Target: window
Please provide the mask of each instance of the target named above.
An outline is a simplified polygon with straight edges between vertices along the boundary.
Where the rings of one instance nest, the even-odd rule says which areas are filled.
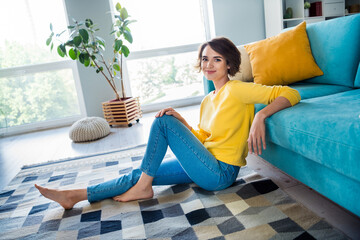
[[[70,60],[65,61],[57,55],[55,46],[52,52],[45,43],[50,33],[50,22],[56,27],[55,32],[59,32],[67,27],[66,17],[62,0],[15,0],[13,1],[3,1],[0,10],[0,26],[2,30],[0,37],[0,100],[1,104],[0,113],[0,131],[13,133],[70,123],[84,115],[83,105],[80,91],[76,81],[77,77],[76,63]]]
[[[134,42],[129,47],[131,52],[126,62],[128,77],[130,82],[131,92],[132,96],[139,96],[144,111],[147,105],[162,103],[187,98],[194,98],[198,103],[204,94],[202,76],[195,68],[197,57],[197,50],[200,44],[206,40],[206,34],[202,6],[206,1],[186,0],[179,1],[157,0],[152,1],[144,0],[124,0],[120,2],[128,11],[131,17],[137,21],[129,26],[132,32]]]

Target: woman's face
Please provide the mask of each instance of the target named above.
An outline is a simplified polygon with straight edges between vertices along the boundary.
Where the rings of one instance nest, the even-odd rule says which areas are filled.
[[[229,67],[226,63],[226,59],[220,54],[215,51],[208,45],[204,48],[204,49],[202,53],[201,66],[204,76],[209,80],[215,81],[220,80],[227,79],[228,77],[228,71]]]

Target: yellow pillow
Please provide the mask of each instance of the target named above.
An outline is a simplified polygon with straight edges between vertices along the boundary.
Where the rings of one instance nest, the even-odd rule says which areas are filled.
[[[253,44],[246,45],[245,48],[249,54],[255,83],[259,83],[265,85],[287,85],[299,81],[313,77],[323,75],[322,70],[317,65],[313,57],[306,31],[306,22],[302,22],[301,24],[290,30],[264,40],[259,41]]]

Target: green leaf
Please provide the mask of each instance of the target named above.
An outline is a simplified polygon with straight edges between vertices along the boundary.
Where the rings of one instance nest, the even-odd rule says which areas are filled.
[[[85,53],[87,52],[82,52],[81,54],[80,52],[79,59],[80,63],[84,64],[84,66],[86,62],[88,65],[89,66],[90,62],[90,58],[89,54]],[[89,63],[87,63],[88,61]]]
[[[90,59],[85,59],[84,64],[85,67],[88,67],[90,64]]]
[[[66,46],[74,46],[74,41],[72,40],[70,40],[66,42],[65,45]]]
[[[84,43],[87,43],[89,39],[89,35],[86,29],[81,29],[80,28],[79,33],[82,38]]]
[[[79,36],[75,36],[77,37],[74,37],[73,41],[76,47],[77,47],[81,44],[82,40],[83,39]]]
[[[120,16],[124,21],[127,17],[128,19],[128,13],[126,9],[127,8],[121,8],[120,15]]]
[[[53,33],[53,26],[51,22],[50,25],[50,29]]]
[[[115,40],[114,47],[114,49],[117,53],[119,51],[123,43],[122,40]]]
[[[80,63],[84,64],[85,60],[85,57],[86,53],[80,53],[79,58]]]
[[[72,25],[70,25],[69,24],[68,29],[72,29],[76,27]]]
[[[52,42],[51,46],[50,50],[51,49],[52,52],[54,45]]]
[[[122,22],[123,20],[120,15],[114,15],[114,17],[119,19],[120,20],[117,20]]]
[[[124,26],[127,26],[132,23],[137,22],[136,20],[127,20],[125,21],[124,22]]]
[[[49,37],[46,41],[46,45],[49,46],[52,40],[52,37]]]
[[[88,28],[92,26],[93,25],[93,21],[90,19],[86,19],[85,22],[86,27],[88,27]]]
[[[77,59],[77,55],[76,50],[75,51],[72,47],[69,51],[69,55],[71,59],[76,60]]]
[[[58,37],[59,37],[67,30],[64,30],[60,33],[55,35]]]
[[[125,30],[124,32],[124,36],[126,40],[130,43],[134,42],[133,41],[132,35],[129,31]]]
[[[59,56],[64,57],[65,55],[60,46],[62,45],[59,45],[57,49],[57,51],[59,55]]]
[[[115,7],[116,7],[116,9],[119,13],[121,9],[121,6],[119,2],[118,2]]]
[[[104,46],[100,45],[98,46],[101,50],[105,51],[105,50]]]
[[[66,55],[66,51],[65,44],[63,44],[59,45],[60,48],[64,54],[65,55]]]
[[[125,57],[129,57],[128,56],[130,53],[129,49],[124,45],[122,45],[121,50],[121,51],[124,55]]]
[[[105,40],[100,37],[96,36],[97,42],[104,47],[105,47]]]
[[[78,32],[76,30],[72,30],[74,31],[70,31],[72,32],[68,35],[71,37],[76,33]]]
[[[120,66],[117,64],[113,64],[113,67],[116,71],[120,71]]]

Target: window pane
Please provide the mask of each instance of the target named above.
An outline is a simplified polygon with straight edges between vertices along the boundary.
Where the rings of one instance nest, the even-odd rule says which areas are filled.
[[[197,53],[195,52],[188,53],[149,58],[138,60],[133,60],[127,61],[128,69],[130,77],[130,82],[133,96],[140,96],[141,104],[146,104],[179,99],[203,95],[204,91],[202,81],[202,76],[195,68]]]
[[[134,41],[130,49],[132,51],[136,51],[154,49],[184,45],[205,42],[205,30],[202,18],[200,4],[199,0],[183,0],[179,1],[159,0],[155,0],[151,1],[147,0],[125,0],[120,2],[128,11],[132,19],[138,20],[130,25],[129,26],[133,35]]]
[[[21,76],[0,78],[0,101],[2,105],[0,115],[0,127],[3,128],[44,121],[57,119],[76,115],[80,115],[80,111],[71,68],[62,70],[25,75]]]
[[[50,47],[46,45],[46,40],[50,34],[50,21],[53,25],[55,33],[59,33],[66,29],[67,24],[66,21],[64,8],[62,0],[13,0],[9,1],[2,1],[0,9],[0,28],[2,32],[0,36],[0,68],[5,68],[25,65],[39,63],[52,62],[62,59],[57,55],[56,48],[50,53]],[[65,32],[64,37],[69,33]]]

